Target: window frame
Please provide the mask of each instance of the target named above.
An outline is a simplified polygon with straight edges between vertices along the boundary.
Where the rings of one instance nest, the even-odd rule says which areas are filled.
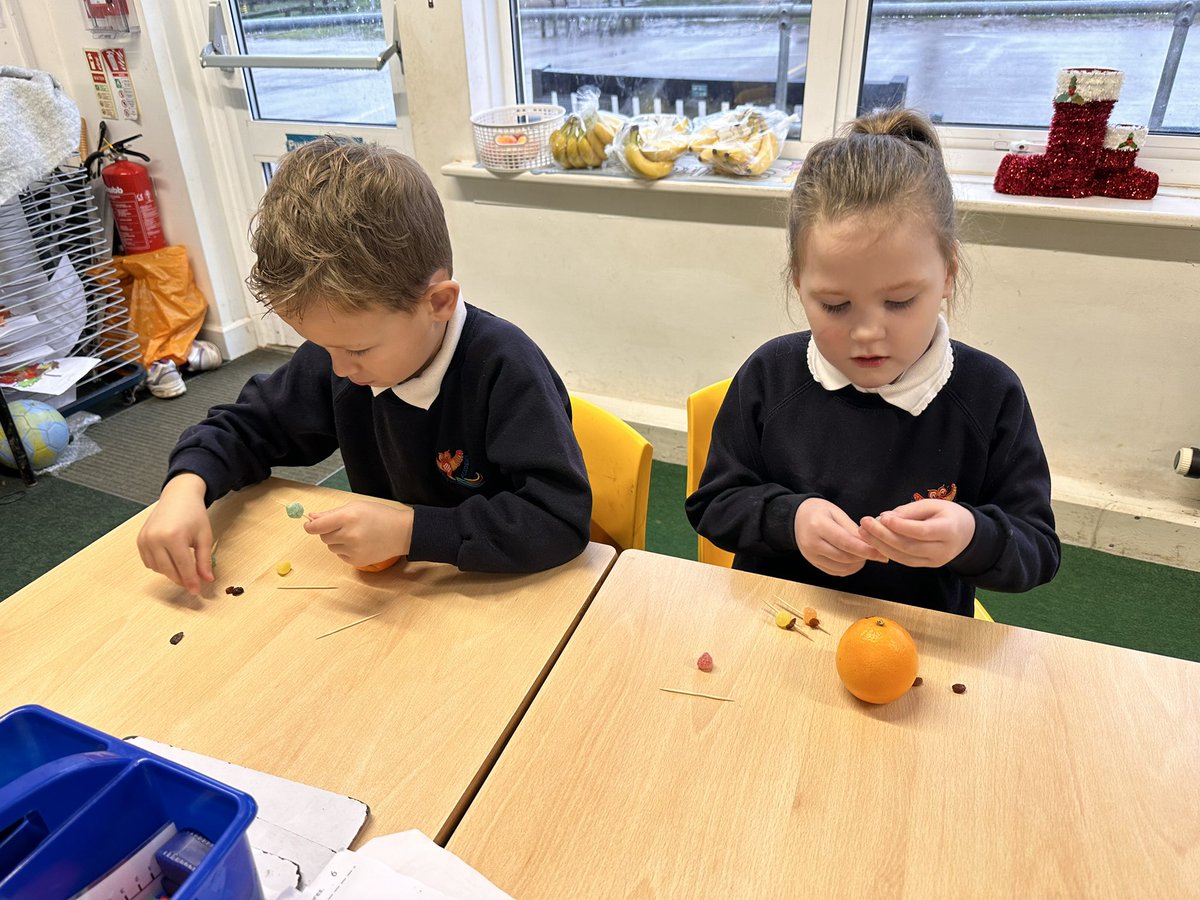
[[[810,83],[834,85],[834,90],[807,91],[799,140],[787,140],[782,155],[788,158],[800,158],[816,143],[831,136],[856,116],[859,84],[864,69],[871,0],[822,0],[812,3],[806,80]],[[513,36],[514,11],[511,0],[467,0],[463,5],[468,61],[473,60],[471,100],[472,111],[517,102]],[[1004,155],[1020,142],[1031,146],[1034,152],[1045,145],[1048,127],[1004,127],[937,125],[951,175],[993,175]],[[1140,151],[1139,159],[1152,163],[1163,184],[1190,189],[1200,188],[1200,136],[1151,134]],[[1200,24],[1191,26],[1200,32]]]

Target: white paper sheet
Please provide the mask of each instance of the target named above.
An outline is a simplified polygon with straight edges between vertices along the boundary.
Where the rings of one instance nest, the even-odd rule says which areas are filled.
[[[16,390],[43,395],[59,396],[71,388],[99,364],[100,359],[92,357],[68,357],[41,361],[36,365],[36,369],[24,372],[20,371],[0,373],[0,385]]]
[[[287,890],[274,900],[373,900],[380,897],[427,900],[513,900],[483,876],[452,853],[437,845],[419,830],[413,830],[374,838],[356,852],[346,851],[337,854],[314,881],[303,891]]]

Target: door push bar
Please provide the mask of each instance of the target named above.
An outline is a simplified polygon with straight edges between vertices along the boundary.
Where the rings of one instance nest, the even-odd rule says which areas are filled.
[[[221,1],[215,0],[209,4],[209,43],[200,51],[200,63],[203,68],[235,69],[240,68],[339,69],[357,69],[380,70],[393,55],[399,60],[401,75],[404,71],[398,39],[393,41],[374,56],[295,56],[273,55],[245,55],[230,52],[231,44],[225,25]]]

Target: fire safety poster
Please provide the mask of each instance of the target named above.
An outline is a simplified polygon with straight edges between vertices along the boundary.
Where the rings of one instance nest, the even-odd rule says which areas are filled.
[[[102,51],[103,59],[111,77],[116,103],[121,118],[135,121],[139,119],[138,104],[132,78],[128,69],[125,50],[121,48],[107,48]]]
[[[85,48],[84,52],[99,105],[101,117],[110,119],[118,117],[117,108],[99,49],[91,49]]]

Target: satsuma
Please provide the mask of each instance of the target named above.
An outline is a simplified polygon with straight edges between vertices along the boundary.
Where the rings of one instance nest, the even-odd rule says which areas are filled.
[[[912,686],[918,671],[918,653],[912,638],[902,626],[891,620],[878,616],[869,616],[852,623],[841,637],[836,653],[836,666],[839,677],[850,692],[859,699],[874,704],[887,704],[904,695]]]

